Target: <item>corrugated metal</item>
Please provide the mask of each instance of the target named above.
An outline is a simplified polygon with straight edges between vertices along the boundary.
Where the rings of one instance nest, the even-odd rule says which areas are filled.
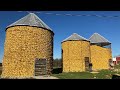
[[[99,34],[98,33],[94,33],[89,39],[91,42],[92,43],[111,43],[109,41]]]
[[[81,36],[76,33],[73,33],[73,34],[61,42],[72,40],[83,40],[90,41],[85,38]]]
[[[7,28],[13,26],[20,25],[24,25],[33,26],[45,28],[51,30],[52,30],[49,26],[44,23],[38,16],[33,13],[29,13],[29,14],[15,22],[8,26],[7,27]]]

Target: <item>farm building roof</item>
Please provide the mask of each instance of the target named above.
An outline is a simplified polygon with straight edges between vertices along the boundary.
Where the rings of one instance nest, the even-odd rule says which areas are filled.
[[[38,16],[33,13],[29,13],[29,14],[25,16],[17,21],[8,26],[7,27],[7,28],[13,26],[23,25],[32,26],[40,27],[50,30],[52,30],[49,26],[44,23]]]
[[[99,34],[98,33],[94,33],[89,39],[91,43],[107,43],[105,44],[110,43],[109,41]]]
[[[85,38],[81,36],[76,33],[73,33],[73,34],[61,42],[72,40],[83,40],[90,41]]]

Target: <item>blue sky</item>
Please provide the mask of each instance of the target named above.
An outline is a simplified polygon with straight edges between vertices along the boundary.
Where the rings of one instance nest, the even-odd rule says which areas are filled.
[[[119,18],[102,18],[91,16],[88,17],[84,16],[79,17],[77,16],[64,16],[50,15],[42,13],[43,14],[37,13],[36,14],[51,28],[52,28],[55,34],[54,39],[54,58],[61,58],[61,41],[70,36],[71,34],[76,33],[77,33],[82,36],[88,39],[92,34],[96,32],[100,34],[110,41],[112,44],[112,56],[119,55],[120,53],[120,40],[119,42],[120,36],[120,17]],[[8,11],[0,11],[0,62],[2,62],[2,60],[4,52],[4,48],[5,34],[5,30],[8,25],[23,17],[29,13],[25,12],[9,11]],[[115,15],[120,15],[120,11],[43,11],[41,12],[49,13],[53,13],[68,14],[66,13],[75,14],[89,14],[106,15],[110,16]]]

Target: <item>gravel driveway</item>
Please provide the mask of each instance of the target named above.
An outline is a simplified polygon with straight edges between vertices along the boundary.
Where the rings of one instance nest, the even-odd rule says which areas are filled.
[[[48,75],[45,75],[41,76],[36,76],[29,78],[1,78],[0,76],[0,79],[57,79],[59,78],[52,76]]]
[[[39,79],[59,79],[56,77],[46,75],[42,76],[35,76],[32,78]]]

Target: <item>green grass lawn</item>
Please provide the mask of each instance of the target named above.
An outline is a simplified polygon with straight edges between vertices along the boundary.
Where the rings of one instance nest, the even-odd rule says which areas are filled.
[[[78,72],[80,73],[76,72],[71,72],[67,73],[63,73],[55,74],[52,75],[61,79],[82,79],[84,78],[88,79],[93,78],[93,75],[91,73],[85,72]]]
[[[60,79],[112,79],[112,75],[119,74],[120,74],[120,70],[119,72],[112,70],[102,70],[98,71],[100,73],[96,73],[84,72],[74,72],[64,73],[52,74],[52,76],[58,77]],[[120,69],[120,65],[116,65],[115,68],[116,69]]]
[[[120,64],[116,65],[113,67],[116,69],[120,69]]]
[[[64,73],[54,74],[52,75],[61,79],[112,79],[112,75],[116,74],[120,74],[120,71],[119,73],[111,70],[103,70],[99,71],[99,73],[95,73],[85,72],[74,72]]]

